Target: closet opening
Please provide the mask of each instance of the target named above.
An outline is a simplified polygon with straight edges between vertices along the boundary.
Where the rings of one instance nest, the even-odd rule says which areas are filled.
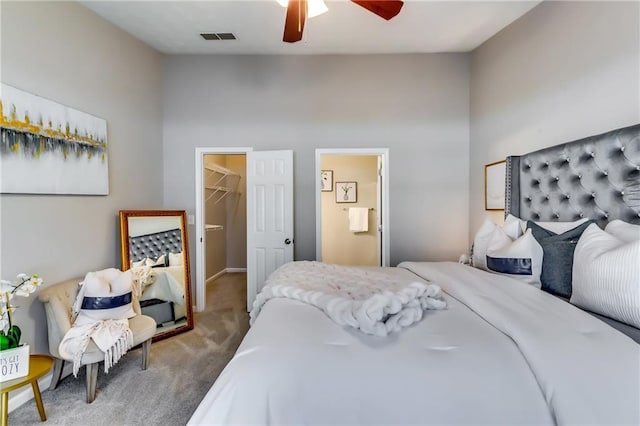
[[[237,286],[242,286],[243,291],[234,291],[223,297],[245,297],[247,285],[246,273],[247,269],[246,153],[244,149],[230,151],[226,149],[203,148],[197,157],[196,177],[198,197],[196,195],[196,278],[195,282],[196,310],[201,312],[205,307],[208,288],[218,280],[231,281]]]

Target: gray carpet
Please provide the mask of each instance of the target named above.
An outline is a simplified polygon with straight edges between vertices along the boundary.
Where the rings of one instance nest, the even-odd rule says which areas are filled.
[[[208,286],[206,311],[196,314],[194,330],[152,344],[149,368],[145,371],[141,370],[141,349],[130,350],[107,375],[100,369],[97,382],[97,396],[92,404],[85,403],[85,369],[81,368],[77,379],[71,375],[63,379],[56,389],[42,392],[42,397],[49,425],[185,425],[212,384],[234,353],[248,329],[248,315],[246,311],[246,274],[226,274]],[[41,424],[34,401],[30,401],[9,414],[9,425]]]

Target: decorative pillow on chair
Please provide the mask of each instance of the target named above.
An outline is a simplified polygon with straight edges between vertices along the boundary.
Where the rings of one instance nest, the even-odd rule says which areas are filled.
[[[497,228],[494,232],[488,246],[486,256],[486,262],[488,271],[510,276],[539,288],[541,287],[540,278],[542,266],[543,252],[542,248],[537,242],[533,236],[530,229],[521,237],[514,240],[504,232],[502,228]]]
[[[130,318],[136,315],[132,305],[132,275],[131,270],[124,272],[114,268],[87,273],[79,291],[74,308],[78,312],[74,324],[81,325],[90,324],[100,320],[113,319],[117,320]]]
[[[541,277],[541,289],[548,292],[567,298],[571,296],[572,289],[571,285],[572,281],[572,273],[574,250],[579,239],[582,234],[593,221],[588,221],[583,223],[572,229],[560,234],[545,229],[534,222],[528,220],[527,225],[533,235],[542,248],[544,253],[543,257]]]
[[[640,240],[627,242],[602,230],[596,224],[591,224],[583,233],[576,246],[574,254],[571,303],[593,312],[598,313],[625,323],[640,329]]]

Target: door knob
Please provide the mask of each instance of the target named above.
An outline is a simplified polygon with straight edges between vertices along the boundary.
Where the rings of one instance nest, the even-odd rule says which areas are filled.
[[[285,245],[290,245],[292,243],[291,239],[287,238],[284,241]]]

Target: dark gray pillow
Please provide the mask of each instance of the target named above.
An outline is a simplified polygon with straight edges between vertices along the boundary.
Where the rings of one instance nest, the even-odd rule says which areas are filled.
[[[561,234],[557,234],[542,227],[531,221],[527,221],[527,228],[531,229],[533,235],[537,242],[542,246],[543,252],[542,272],[541,275],[542,290],[546,291],[550,293],[569,298],[571,293],[573,255],[577,243],[584,230],[595,221],[587,221],[572,229]]]

